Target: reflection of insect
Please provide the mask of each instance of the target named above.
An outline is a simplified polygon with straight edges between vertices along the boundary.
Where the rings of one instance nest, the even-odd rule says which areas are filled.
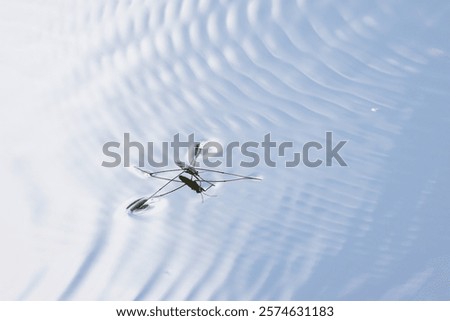
[[[185,186],[187,186],[197,193],[201,194],[203,202],[203,194],[210,196],[205,192],[215,185],[214,183],[234,181],[247,179],[258,180],[262,180],[260,178],[229,173],[222,171],[197,167],[194,166],[195,161],[201,151],[200,145],[196,143],[195,147],[194,154],[191,158],[190,165],[180,161],[176,162],[178,169],[172,169],[155,172],[150,172],[136,167],[136,169],[145,174],[146,176],[168,181],[151,195],[147,197],[143,197],[136,200],[127,206],[127,210],[131,213],[147,209],[150,202],[156,198],[167,195]],[[206,172],[216,173],[232,177],[228,179],[214,180],[204,179],[200,174]],[[164,188],[174,182],[182,185],[166,192],[161,192]],[[170,173],[173,172],[180,172],[173,178],[162,176],[166,173]]]

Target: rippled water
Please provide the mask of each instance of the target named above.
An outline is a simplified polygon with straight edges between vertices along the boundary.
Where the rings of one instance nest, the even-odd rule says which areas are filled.
[[[192,300],[271,299],[275,300],[410,299],[450,299],[449,205],[450,155],[447,140],[450,134],[449,85],[449,5],[442,1],[424,3],[398,2],[263,1],[79,1],[70,5],[55,1],[17,1],[2,4],[0,31],[3,49],[0,54],[1,82],[1,194],[3,207],[0,231],[2,262],[0,266],[0,299],[51,300]],[[125,205],[138,197],[152,194],[161,182],[142,179],[123,167],[103,168],[102,145],[109,141],[122,141],[125,131],[139,142],[169,142],[176,133],[223,142],[261,140],[269,131],[276,142],[292,141],[296,147],[314,139],[323,143],[326,131],[332,131],[336,140],[349,140],[342,152],[348,167],[264,166],[246,170],[235,163],[232,172],[265,177],[261,182],[244,181],[222,184],[213,190],[219,196],[204,201],[186,188],[163,199],[142,219],[126,216]]]

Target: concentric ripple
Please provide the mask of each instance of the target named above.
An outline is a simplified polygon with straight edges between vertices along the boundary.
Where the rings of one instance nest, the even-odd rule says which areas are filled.
[[[62,4],[45,0],[40,9],[45,17],[31,26],[34,5],[30,0],[9,6],[10,11],[23,19],[4,23],[16,32],[16,58],[7,57],[15,65],[27,60],[31,69],[20,73],[10,86],[17,95],[4,98],[21,107],[12,118],[21,125],[15,131],[23,147],[6,157],[11,193],[24,195],[23,218],[4,219],[12,226],[26,222],[21,229],[24,243],[5,253],[8,260],[22,252],[25,264],[20,271],[21,280],[0,291],[2,299],[125,300],[229,300],[450,299],[449,292],[430,282],[448,279],[448,260],[444,259],[449,242],[447,230],[449,203],[443,190],[448,190],[450,152],[437,142],[449,134],[448,88],[449,48],[444,30],[450,26],[442,13],[449,10],[424,4],[422,9],[403,0],[393,5],[382,1],[370,3],[314,1],[170,1],[81,1]],[[291,141],[300,153],[303,143],[317,141],[325,145],[325,134],[332,131],[335,145],[340,140],[348,141],[341,152],[348,166],[285,167],[283,157],[276,158],[278,165],[274,169],[263,164],[251,169],[239,167],[238,157],[228,171],[265,177],[262,182],[246,181],[218,184],[205,202],[186,188],[159,201],[145,217],[128,217],[124,207],[134,199],[154,193],[161,182],[141,179],[121,166],[113,169],[102,167],[102,145],[109,141],[123,142],[123,133],[129,133],[134,141],[162,143],[178,133],[227,142],[261,141],[268,132],[276,142]],[[17,93],[41,83],[26,99]],[[29,63],[30,52],[19,49],[32,48],[38,57]],[[15,268],[15,263],[9,263],[1,277]],[[424,153],[432,156],[432,164],[424,162]],[[4,213],[17,213],[11,206]],[[16,238],[7,234],[7,242]],[[32,163],[25,160],[34,154]]]

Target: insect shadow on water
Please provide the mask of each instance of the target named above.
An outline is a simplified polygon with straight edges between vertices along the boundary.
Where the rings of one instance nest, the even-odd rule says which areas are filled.
[[[243,180],[261,180],[261,178],[230,173],[222,171],[199,167],[194,166],[195,161],[201,152],[200,144],[196,144],[192,159],[190,160],[189,164],[179,161],[175,164],[180,168],[152,172],[136,167],[134,167],[148,177],[168,181],[151,195],[137,199],[128,205],[127,209],[131,215],[149,209],[156,199],[165,196],[178,190],[185,186],[187,186],[202,197],[202,203],[204,199],[203,195],[210,196],[215,196],[205,193],[211,188],[215,186],[215,183]],[[221,174],[231,178],[216,180],[205,179],[200,175],[208,172]],[[168,191],[162,191],[172,183],[180,184],[180,185]],[[177,173],[177,175],[173,177],[167,177],[163,175],[168,173]]]

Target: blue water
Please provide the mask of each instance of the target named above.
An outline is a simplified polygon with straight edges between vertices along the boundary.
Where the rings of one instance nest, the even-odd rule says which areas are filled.
[[[448,35],[450,6],[445,1],[415,2],[296,1],[141,1],[82,1],[72,5],[46,1],[38,5],[29,0],[3,5],[0,36],[5,49],[0,55],[2,91],[1,95],[2,175],[1,190],[3,208],[0,224],[0,299],[7,300],[446,300],[450,299],[449,211],[450,151],[446,142],[450,132],[449,85],[450,63]],[[185,188],[159,200],[143,217],[128,216],[125,207],[134,199],[154,193],[163,182],[143,178],[125,167],[104,168],[102,146],[109,141],[123,142],[124,132],[141,143],[170,141],[177,132],[186,138],[191,132],[201,140],[261,142],[268,132],[276,142],[290,141],[300,147],[309,140],[323,143],[329,130],[336,141],[347,140],[341,153],[348,166],[286,168],[279,157],[277,167],[240,168],[238,156],[232,168],[220,168],[238,174],[263,176],[262,182],[242,181],[216,185],[202,204],[200,196]]]

